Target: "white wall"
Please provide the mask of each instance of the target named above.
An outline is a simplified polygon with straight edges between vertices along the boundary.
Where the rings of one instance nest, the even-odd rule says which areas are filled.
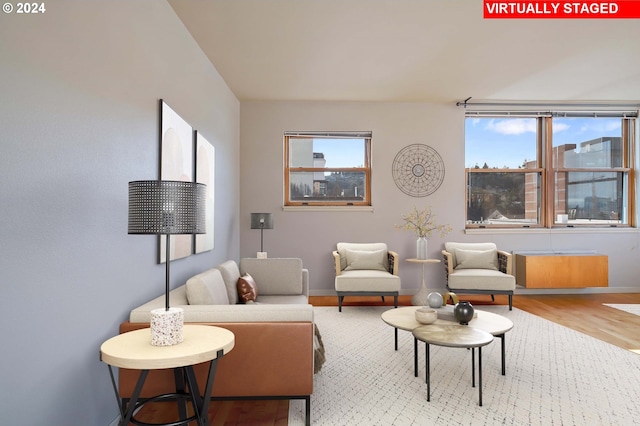
[[[99,361],[99,346],[104,340],[118,333],[118,323],[127,319],[130,309],[164,292],[164,265],[157,264],[157,238],[127,235],[127,182],[132,180],[158,178],[159,158],[159,98],[163,99],[216,147],[216,209],[215,250],[172,262],[172,287],[178,286],[188,277],[229,258],[239,259],[239,103],[167,3],[154,0],[81,2],[58,0],[46,3],[46,13],[37,15],[0,14],[0,216],[0,374],[3,392],[0,401],[0,425],[107,425],[117,416],[117,408],[106,365]]]
[[[301,257],[310,271],[311,294],[333,294],[334,272],[331,253],[338,241],[363,242],[385,242],[403,258],[415,257],[415,238],[412,234],[395,230],[393,225],[400,222],[400,216],[414,207],[432,206],[439,221],[450,224],[454,230],[443,239],[437,236],[429,240],[429,257],[439,258],[444,241],[493,241],[502,249],[509,251],[594,249],[609,256],[609,288],[578,290],[578,292],[606,292],[640,291],[640,284],[636,278],[640,272],[640,265],[637,261],[640,234],[635,230],[582,231],[575,229],[561,231],[505,232],[488,231],[466,234],[464,230],[464,110],[453,104],[389,103],[258,102],[241,102],[241,180],[240,223],[241,257],[254,257],[260,246],[259,231],[250,229],[250,212],[274,212],[274,230],[264,230],[265,249],[270,257]],[[283,132],[305,130],[372,131],[373,176],[372,181],[373,212],[283,211]],[[444,182],[436,192],[424,198],[409,197],[399,190],[392,179],[392,164],[396,154],[405,146],[418,143],[429,145],[441,155],[446,169]],[[413,294],[419,285],[421,266],[400,262],[403,293]],[[426,265],[425,270],[430,288],[444,288],[443,266]]]

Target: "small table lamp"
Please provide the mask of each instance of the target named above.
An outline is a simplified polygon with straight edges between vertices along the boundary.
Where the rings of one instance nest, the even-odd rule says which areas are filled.
[[[251,213],[251,229],[261,229],[261,247],[260,252],[257,253],[257,258],[262,259],[267,258],[267,253],[263,249],[263,229],[273,229],[273,215],[270,213]]]
[[[156,309],[151,312],[151,344],[157,346],[168,346],[183,342],[183,330],[184,314],[182,308],[169,308],[170,274],[170,235],[179,234],[200,234],[205,233],[206,221],[206,184],[180,181],[145,180],[129,182],[128,234],[166,235],[166,252],[165,309]]]

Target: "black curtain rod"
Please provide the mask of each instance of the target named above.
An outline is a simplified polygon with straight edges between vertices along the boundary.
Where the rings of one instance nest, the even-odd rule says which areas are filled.
[[[506,106],[517,107],[572,107],[595,108],[632,108],[636,109],[640,108],[640,103],[615,103],[611,104],[599,103],[546,103],[542,102],[538,103],[528,102],[472,102],[474,103],[467,102],[473,97],[469,97],[463,101],[456,102],[456,106],[462,106],[466,108],[468,106],[479,106],[502,107]]]

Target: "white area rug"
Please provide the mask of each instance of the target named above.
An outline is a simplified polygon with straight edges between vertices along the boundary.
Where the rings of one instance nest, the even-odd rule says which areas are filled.
[[[483,407],[478,407],[478,389],[471,387],[471,352],[465,349],[431,346],[431,402],[426,401],[424,343],[419,344],[419,377],[413,377],[413,338],[409,332],[399,330],[399,351],[394,350],[393,329],[380,319],[380,314],[389,307],[346,307],[341,314],[336,307],[315,307],[315,317],[325,345],[326,361],[322,369],[315,377],[314,392],[311,398],[311,425],[564,425],[631,425],[640,420],[640,356],[515,308],[510,312],[506,306],[483,306],[482,309],[510,317],[516,326],[506,336],[507,376],[501,376],[500,340],[496,339],[483,349]],[[304,402],[291,401],[289,417],[289,425],[304,425]]]
[[[630,313],[635,315],[639,315],[640,317],[640,304],[602,304],[609,307],[610,307]]]

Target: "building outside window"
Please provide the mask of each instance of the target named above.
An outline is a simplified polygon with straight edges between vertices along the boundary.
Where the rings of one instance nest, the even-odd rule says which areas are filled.
[[[371,206],[371,132],[286,132],[284,136],[284,178],[285,206]]]
[[[632,175],[637,110],[621,113],[591,113],[577,112],[535,113],[511,112],[507,114],[467,112],[465,119],[466,203],[466,228],[483,227],[623,226],[633,225],[631,200],[634,189]]]

